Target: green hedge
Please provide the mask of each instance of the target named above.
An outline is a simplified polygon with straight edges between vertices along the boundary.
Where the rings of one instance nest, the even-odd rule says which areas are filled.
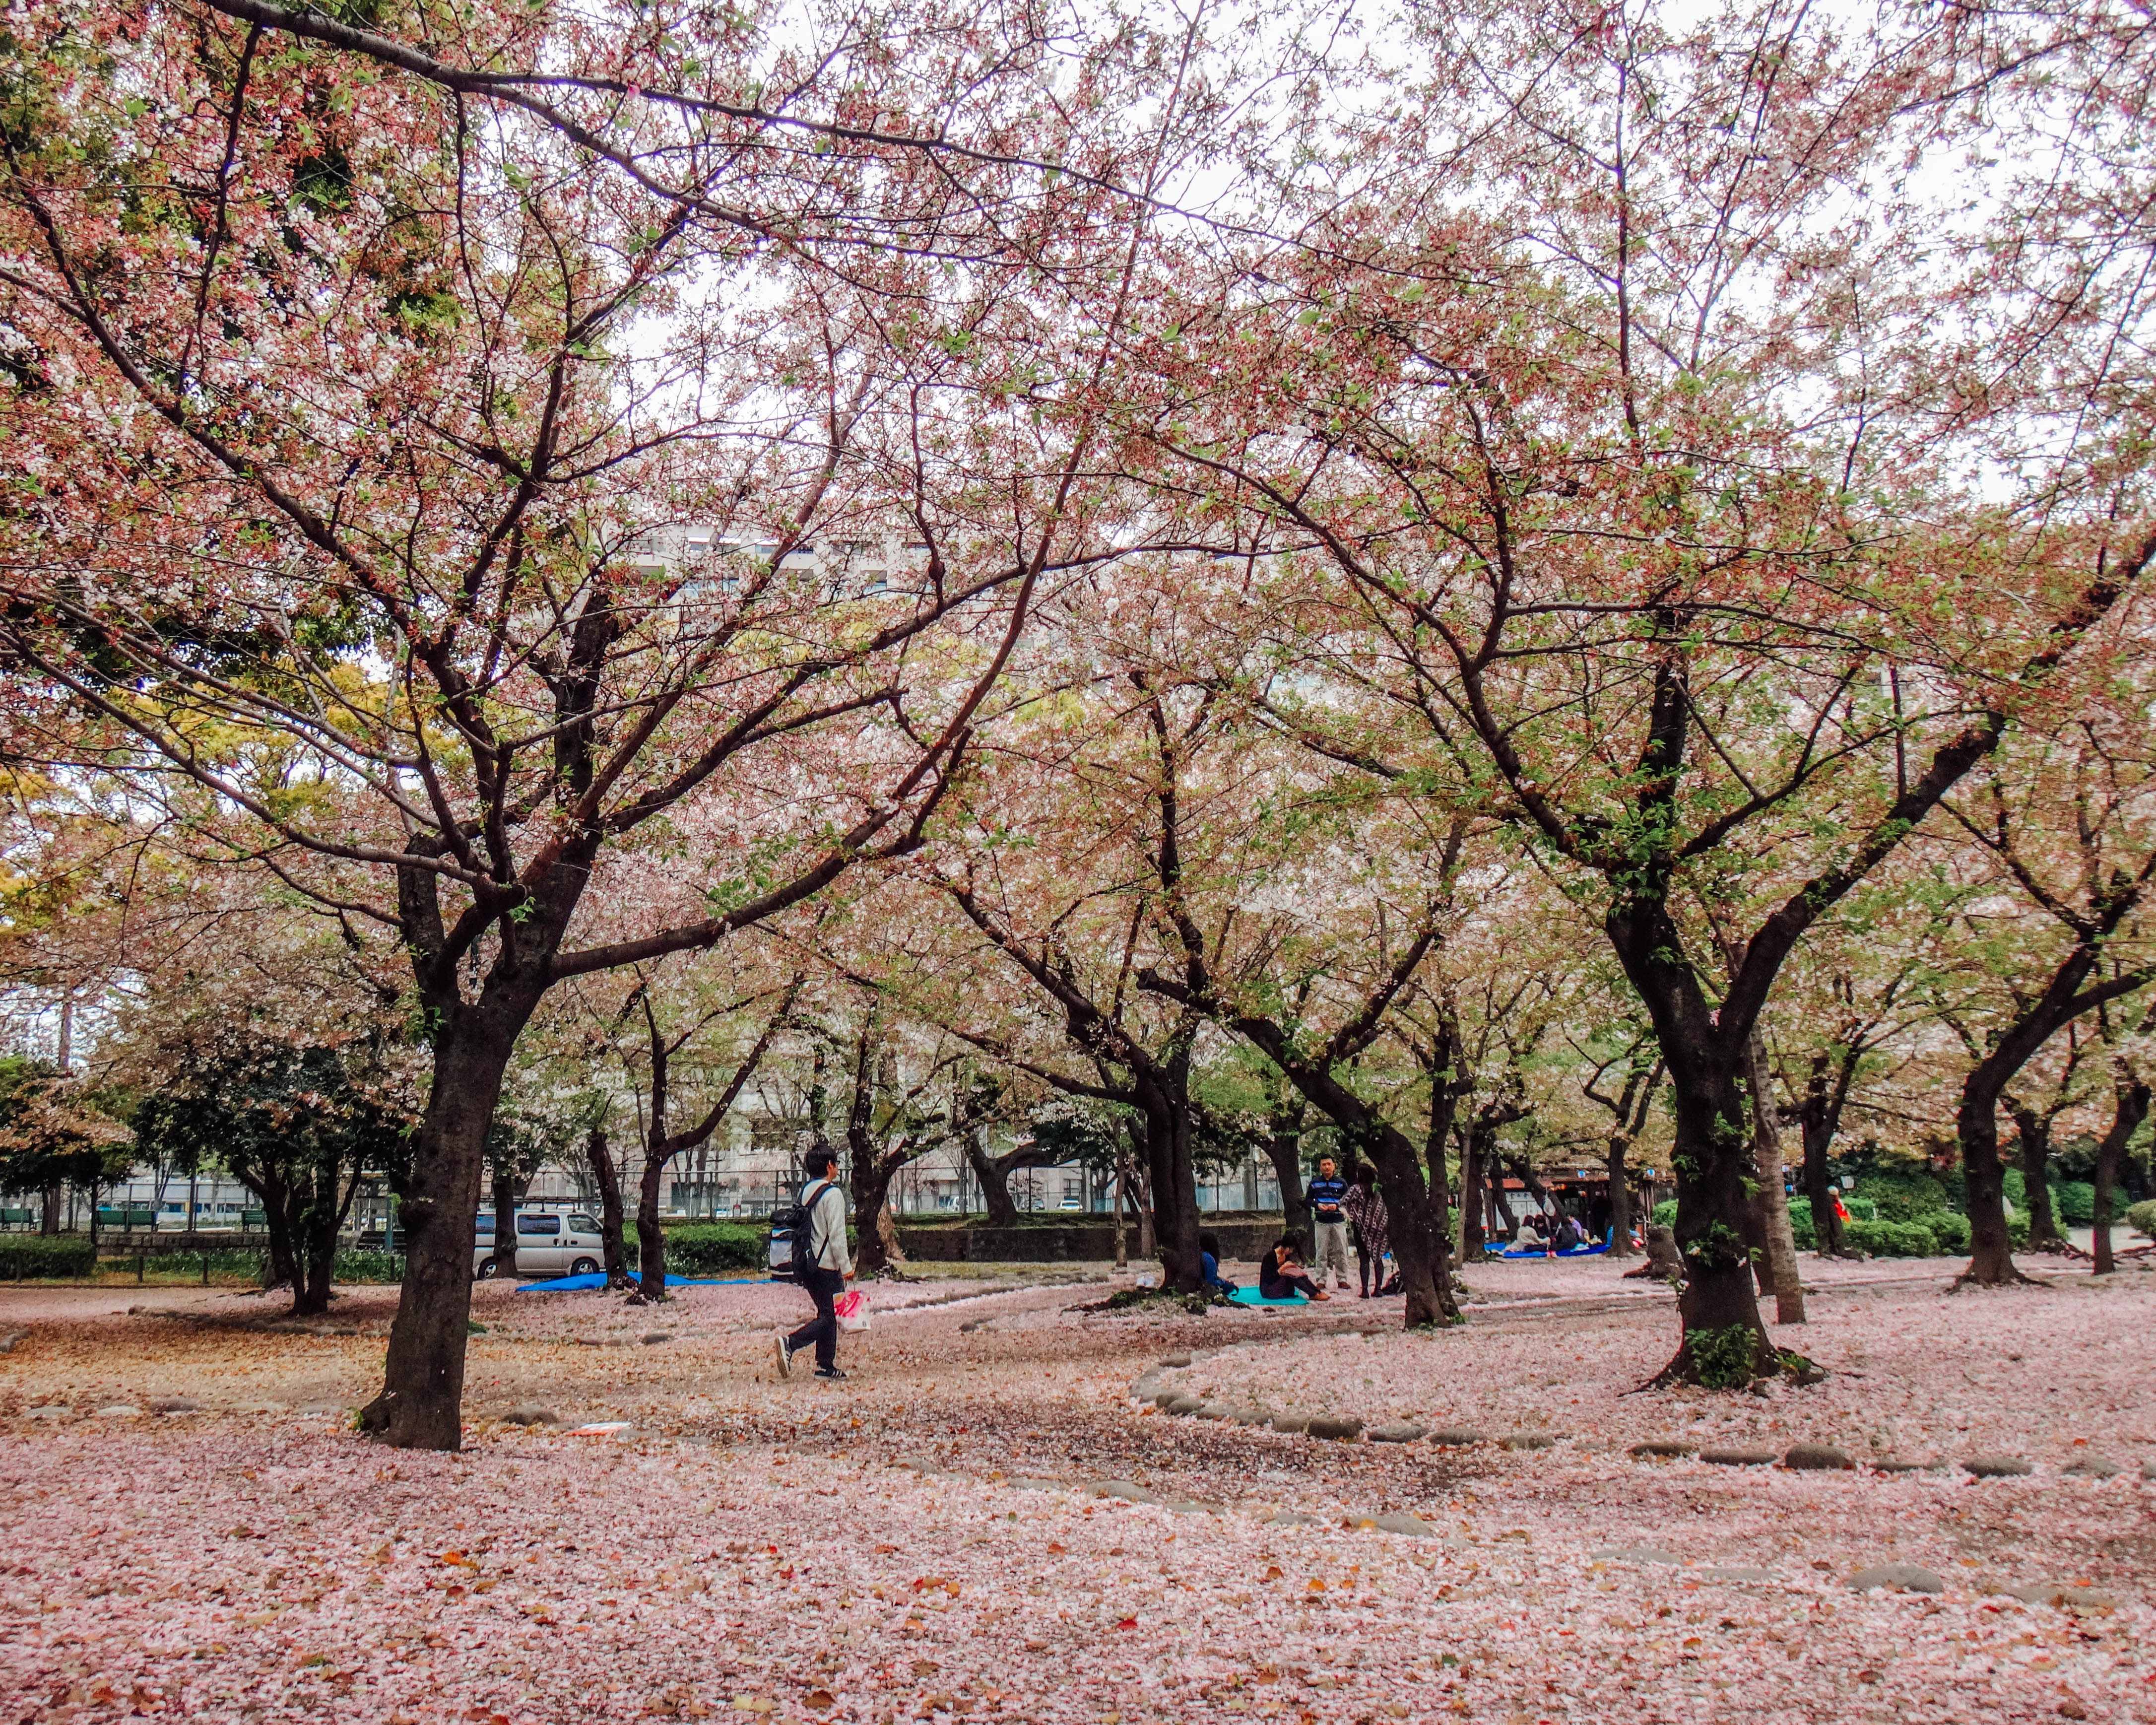
[[[1845,1242],[1850,1248],[1875,1257],[1928,1257],[1941,1255],[1939,1242],[1928,1228],[1918,1223],[1879,1220],[1852,1219],[1845,1229]]]
[[[2128,1225],[2140,1235],[2156,1238],[2156,1199],[2133,1204],[2125,1209],[2124,1215]]]
[[[748,1221],[716,1220],[670,1226],[665,1230],[667,1268],[670,1273],[688,1276],[764,1271],[767,1264],[768,1224]],[[624,1248],[632,1266],[639,1257],[634,1226],[625,1230]]]
[[[1881,1221],[1903,1223],[1913,1221],[1922,1215],[1949,1209],[1953,1198],[1943,1183],[1928,1173],[1915,1170],[1874,1168],[1859,1176],[1852,1196],[1871,1200],[1876,1217]],[[1848,1204],[1853,1216],[1861,1215],[1854,1203]]]
[[[94,1276],[96,1261],[95,1248],[86,1236],[24,1235],[0,1236],[0,1278],[9,1280],[85,1278]]]
[[[1917,1224],[1928,1229],[1935,1238],[1941,1252],[1956,1255],[1969,1250],[1971,1240],[1971,1225],[1966,1216],[1953,1210],[1939,1210],[1923,1214],[1914,1219]]]
[[[1816,1235],[1813,1226],[1811,1206],[1809,1198],[1795,1197],[1789,1199],[1789,1213],[1795,1244],[1800,1250],[1817,1250]],[[1871,1200],[1846,1197],[1844,1203],[1854,1220],[1868,1222],[1876,1220],[1876,1208]],[[1662,1201],[1654,1207],[1651,1220],[1674,1227],[1676,1206],[1674,1199]]]
[[[2067,1180],[2053,1188],[2054,1209],[2056,1219],[2061,1226],[2083,1226],[2093,1224],[2095,1206],[2095,1189],[2092,1183]]]
[[[340,1283],[398,1283],[403,1281],[405,1260],[403,1255],[378,1250],[343,1250],[336,1254],[332,1272],[334,1281]]]

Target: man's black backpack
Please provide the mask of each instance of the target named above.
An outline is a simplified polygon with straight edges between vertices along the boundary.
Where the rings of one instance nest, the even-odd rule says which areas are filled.
[[[771,1272],[774,1278],[805,1282],[806,1272],[814,1262],[811,1249],[812,1214],[814,1206],[834,1183],[825,1179],[809,1195],[807,1204],[780,1207],[771,1212],[773,1247]],[[778,1248],[783,1244],[788,1248],[782,1255]]]

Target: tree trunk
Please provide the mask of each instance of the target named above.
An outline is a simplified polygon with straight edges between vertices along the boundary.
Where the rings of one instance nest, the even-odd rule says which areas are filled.
[[[516,1197],[512,1171],[505,1164],[497,1164],[493,1171],[492,1187],[495,1221],[494,1243],[491,1253],[495,1276],[514,1280],[517,1275],[517,1239],[515,1214]]]
[[[64,1189],[62,1182],[56,1179],[45,1182],[41,1194],[40,1233],[44,1235],[56,1235],[63,1232]]]
[[[1801,1324],[1806,1322],[1805,1307],[1792,1226],[1789,1219],[1782,1148],[1774,1115],[1763,1038],[1756,1025],[1747,1042],[1747,1081],[1752,1105],[1756,1169],[1765,1223],[1771,1289],[1777,1299],[1777,1324]]]
[[[1503,1172],[1501,1163],[1496,1158],[1491,1158],[1485,1163],[1490,1197],[1503,1224],[1508,1240],[1517,1233],[1519,1223],[1503,1188]]]
[[[2092,1254],[2096,1275],[2112,1274],[2116,1269],[2112,1234],[2117,1173],[2126,1148],[2150,1111],[2151,1086],[2121,1071],[2114,1080],[2115,1117],[2097,1147],[2095,1161]]]
[[[1306,1256],[1314,1250],[1301,1161],[1301,1137],[1307,1107],[1299,1096],[1276,1098],[1269,1115],[1265,1152],[1275,1172],[1281,1193],[1285,1233],[1297,1239]]]
[[[628,1280],[623,1235],[624,1222],[623,1201],[619,1174],[613,1160],[604,1126],[594,1126],[588,1135],[583,1153],[599,1194],[604,1267],[609,1289],[626,1288]]]
[[[234,1166],[234,1172],[244,1188],[262,1205],[269,1241],[264,1277],[264,1288],[290,1287],[297,1296],[302,1281],[292,1232],[290,1193],[281,1179],[270,1177],[253,1178],[241,1167]]]
[[[1194,1293],[1204,1286],[1194,1170],[1190,1154],[1186,1055],[1179,1053],[1168,1064],[1168,1082],[1163,1086],[1142,1085],[1143,1117],[1156,1247],[1163,1267],[1163,1286]]]
[[[1755,1182],[1752,1135],[1745,1130],[1746,1100],[1739,1052],[1716,1045],[1717,1042],[1688,1047],[1668,1061],[1676,1102],[1676,1133],[1671,1158],[1677,1184],[1676,1241],[1686,1272],[1679,1301],[1684,1341],[1664,1376],[1701,1382],[1711,1388],[1738,1388],[1765,1369],[1775,1355],[1760,1315],[1746,1230],[1756,1210],[1745,1188]]]
[[[2062,1251],[2066,1244],[2058,1227],[2048,1182],[2051,1120],[2031,1109],[2010,1105],[2009,1111],[2020,1134],[2020,1159],[2025,1179],[2025,1196],[2030,1217],[2027,1250],[2046,1253]]]
[[[1115,1260],[1117,1270],[1127,1269],[1128,1261],[1127,1229],[1127,1214],[1130,1200],[1130,1163],[1127,1156],[1119,1151],[1114,1158],[1113,1174],[1115,1183],[1113,1204]]]
[[[667,1297],[665,1286],[665,1237],[660,1218],[660,1193],[670,1157],[662,1152],[647,1152],[639,1183],[636,1224],[639,1243],[639,1260],[638,1274],[638,1296],[649,1304],[661,1301]]]
[[[538,996],[536,988],[522,1007],[470,1007],[450,1012],[438,1034],[432,1085],[425,1111],[414,1133],[411,1198],[402,1206],[407,1271],[387,1351],[382,1390],[360,1413],[361,1430],[396,1447],[454,1450],[460,1448],[462,1392],[470,1321],[473,1229],[486,1164],[485,1143],[513,1044]]]
[[[1995,1053],[1973,1069],[1965,1080],[1957,1115],[1957,1135],[1964,1168],[1964,1198],[1971,1225],[1971,1261],[1960,1279],[1986,1286],[2028,1281],[2014,1265],[2004,1207],[2004,1168],[1998,1145],[1996,1106],[2006,1075],[1994,1070],[1998,1058]]]
[[[1608,1256],[1627,1259],[1635,1255],[1630,1240],[1631,1224],[1631,1205],[1626,1164],[1630,1138],[1629,1133],[1613,1133],[1607,1144],[1606,1165],[1611,1204],[1610,1233]]]
[[[341,1169],[336,1165],[317,1170],[315,1183],[294,1220],[294,1236],[296,1245],[292,1316],[318,1316],[327,1312],[331,1304],[337,1236],[349,1204],[349,1193],[341,1191]],[[357,1191],[356,1175],[351,1190]]]
[[[1134,1122],[1130,1128],[1134,1142],[1134,1153],[1132,1158],[1132,1199],[1138,1224],[1138,1253],[1141,1261],[1149,1264],[1158,1261],[1158,1243],[1155,1209],[1144,1156],[1142,1128]]]
[[[889,1210],[888,1199],[891,1180],[910,1158],[901,1151],[882,1155],[856,1150],[852,1160],[852,1194],[859,1233],[856,1256],[856,1275],[865,1279],[889,1266],[905,1262],[898,1241],[895,1219]]]
[[[1009,1168],[988,1155],[980,1143],[978,1132],[969,1130],[963,1135],[965,1153],[980,1185],[988,1224],[993,1227],[1015,1227],[1019,1225],[1019,1214],[1009,1192]]]
[[[1803,1177],[1812,1213],[1816,1251],[1820,1256],[1840,1256],[1843,1250],[1843,1232],[1835,1203],[1829,1167],[1829,1153],[1834,1132],[1826,1122],[1824,1106],[1815,1109],[1815,1098],[1808,1092],[1799,1120],[1804,1158]]]
[[[1471,1122],[1461,1133],[1460,1232],[1461,1263],[1483,1261],[1488,1255],[1486,1218],[1487,1178],[1480,1131]]]

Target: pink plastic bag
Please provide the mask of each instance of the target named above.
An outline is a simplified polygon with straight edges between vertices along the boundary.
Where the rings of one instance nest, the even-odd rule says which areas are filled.
[[[844,1292],[834,1301],[834,1308],[840,1329],[848,1332],[867,1332],[870,1327],[869,1297],[865,1291],[855,1290]]]

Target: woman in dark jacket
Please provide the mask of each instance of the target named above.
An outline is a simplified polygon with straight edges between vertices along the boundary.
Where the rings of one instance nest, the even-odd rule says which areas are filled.
[[[1266,1300],[1288,1300],[1299,1294],[1308,1299],[1324,1301],[1329,1296],[1302,1271],[1299,1245],[1292,1236],[1285,1236],[1261,1259],[1260,1294]]]

